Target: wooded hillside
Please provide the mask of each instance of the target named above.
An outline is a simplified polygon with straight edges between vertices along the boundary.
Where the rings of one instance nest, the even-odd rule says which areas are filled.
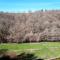
[[[0,40],[1,44],[3,42],[18,42],[16,43],[21,42],[34,42],[49,41],[60,41],[60,10],[49,10],[51,11],[47,10],[49,11],[45,10],[47,11],[40,10],[42,11],[38,11],[26,13],[4,13],[0,12]]]

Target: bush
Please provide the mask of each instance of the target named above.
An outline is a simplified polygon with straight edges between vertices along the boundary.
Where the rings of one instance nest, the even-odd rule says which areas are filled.
[[[34,54],[30,53],[22,53],[19,55],[13,55],[16,57],[12,57],[11,58],[12,54],[8,55],[7,53],[6,55],[4,54],[1,58],[0,56],[0,60],[44,60],[42,59],[38,59]]]

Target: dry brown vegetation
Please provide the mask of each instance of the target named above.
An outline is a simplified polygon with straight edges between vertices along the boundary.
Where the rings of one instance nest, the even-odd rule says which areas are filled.
[[[16,43],[23,42],[33,42],[48,41],[60,41],[60,10],[54,10],[46,11],[48,10],[44,11],[43,10],[39,11],[26,13],[0,13],[0,42],[18,42]]]

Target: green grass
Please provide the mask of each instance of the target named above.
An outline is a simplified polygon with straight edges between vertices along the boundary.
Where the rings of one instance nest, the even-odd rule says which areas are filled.
[[[37,56],[41,58],[47,59],[56,57],[60,57],[60,43],[58,42],[42,42],[40,43],[24,43],[20,44],[10,43],[4,44],[0,44],[0,49],[8,49],[9,51],[13,51],[17,52],[17,54],[21,53],[22,52],[26,52],[33,53]]]

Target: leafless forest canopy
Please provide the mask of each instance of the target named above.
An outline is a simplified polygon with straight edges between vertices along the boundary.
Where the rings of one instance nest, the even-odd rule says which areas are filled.
[[[44,11],[42,10],[38,11],[25,13],[8,13],[0,12],[0,41],[1,43],[14,42],[18,43],[29,42],[35,42],[50,41],[60,41],[60,10],[49,10],[51,11],[47,10]]]

